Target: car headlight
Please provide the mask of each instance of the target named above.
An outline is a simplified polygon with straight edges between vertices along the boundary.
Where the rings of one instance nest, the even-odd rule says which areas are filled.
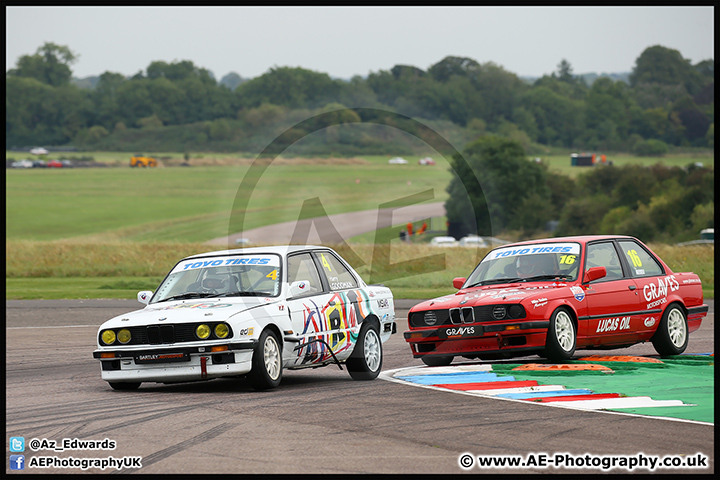
[[[514,319],[521,318],[525,317],[525,310],[522,305],[517,304],[515,305],[511,305],[508,310],[508,313],[509,317]]]
[[[216,337],[221,338],[226,338],[229,334],[229,326],[223,323],[220,323],[215,326],[214,331]]]
[[[495,319],[500,320],[505,318],[506,314],[506,307],[503,305],[498,305],[493,307],[492,314]]]
[[[131,334],[129,330],[127,329],[121,329],[117,334],[117,339],[120,343],[125,344],[127,344],[131,339]]]
[[[437,316],[435,311],[429,310],[431,311],[426,311],[424,315],[424,320],[425,324],[431,326],[436,324],[437,322]]]
[[[200,324],[202,325],[198,325],[195,332],[197,337],[201,339],[206,339],[210,336],[211,332],[211,329],[208,325],[204,324]]]
[[[116,339],[116,335],[114,331],[112,330],[106,330],[102,332],[101,337],[102,341],[107,345],[110,345],[114,343]]]

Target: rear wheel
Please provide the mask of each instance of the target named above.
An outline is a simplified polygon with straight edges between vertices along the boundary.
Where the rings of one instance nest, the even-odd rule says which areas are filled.
[[[115,390],[120,390],[125,391],[138,389],[142,382],[108,382],[111,387]]]
[[[425,356],[420,358],[423,363],[429,366],[447,366],[451,364],[454,358],[453,356]]]
[[[667,308],[663,315],[657,330],[651,340],[656,351],[661,355],[678,355],[684,352],[688,343],[688,332],[687,319],[683,309],[678,304],[674,304]]]
[[[550,325],[547,336],[544,354],[548,359],[555,361],[561,361],[571,359],[574,353],[576,345],[576,330],[570,313],[565,308],[558,308],[552,315],[550,321]]]
[[[255,348],[252,361],[252,369],[247,378],[253,388],[257,390],[262,390],[274,388],[280,384],[282,377],[282,363],[280,347],[276,335],[270,330],[264,330],[260,336],[258,343]]]
[[[346,366],[351,377],[356,380],[371,380],[377,377],[382,367],[382,343],[378,334],[377,329],[374,325],[366,321],[362,325],[358,337],[357,343],[350,357],[346,362]]]

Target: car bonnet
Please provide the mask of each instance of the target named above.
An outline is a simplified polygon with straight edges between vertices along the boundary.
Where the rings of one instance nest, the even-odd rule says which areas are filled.
[[[105,322],[102,327],[138,326],[160,324],[169,324],[199,322],[210,322],[225,321],[238,314],[249,311],[278,302],[278,298],[264,297],[230,297],[226,298],[211,298],[199,300],[187,300],[153,303],[142,309],[117,316]]]
[[[422,302],[413,307],[411,311],[416,311],[471,306],[487,305],[501,303],[519,303],[523,301],[550,295],[572,295],[569,289],[571,285],[565,282],[534,282],[527,285],[523,284],[497,285],[470,288],[461,290],[457,293]]]

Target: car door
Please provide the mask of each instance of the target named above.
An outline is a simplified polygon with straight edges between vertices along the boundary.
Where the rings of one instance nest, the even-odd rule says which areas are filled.
[[[585,271],[593,267],[604,266],[607,272],[606,276],[583,285],[588,309],[586,317],[581,317],[582,325],[580,333],[588,337],[589,345],[604,345],[633,343],[644,318],[640,308],[640,298],[638,294],[638,286],[629,273],[627,267],[622,261],[615,242],[611,240],[590,243],[586,246],[585,261]]]
[[[329,331],[334,332],[329,336],[328,343],[339,360],[347,358],[354,347],[355,340],[352,330],[362,322],[362,309],[360,305],[362,293],[358,288],[358,281],[350,270],[341,259],[331,252],[323,250],[312,252],[324,283],[332,294],[329,301],[325,304],[321,313]]]
[[[660,321],[664,308],[667,303],[667,294],[679,289],[679,284],[673,275],[667,275],[662,266],[642,245],[633,239],[619,239],[618,244],[623,258],[627,264],[630,273],[638,287],[638,295],[640,299],[640,308],[643,312],[643,322],[637,325],[638,333],[643,339],[649,339],[654,333]]]
[[[292,352],[287,352],[289,362],[288,367],[311,365],[324,363],[333,358],[328,335],[324,333],[329,329],[326,319],[327,305],[331,302],[332,295],[321,277],[315,259],[309,251],[288,256],[287,279],[289,288],[296,282],[303,282],[302,291],[287,299],[288,308],[293,330],[293,336],[300,339],[298,343],[294,344]]]

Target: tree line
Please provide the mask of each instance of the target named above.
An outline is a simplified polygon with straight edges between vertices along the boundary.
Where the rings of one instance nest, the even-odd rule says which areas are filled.
[[[458,238],[470,233],[486,236],[511,233],[513,237],[528,238],[547,235],[547,229],[557,236],[595,234],[622,234],[635,236],[644,240],[670,243],[698,239],[701,229],[714,227],[714,170],[695,164],[683,168],[666,166],[659,163],[650,167],[629,164],[621,167],[610,165],[594,166],[574,179],[550,170],[545,164],[529,161],[521,144],[514,140],[489,134],[471,143],[451,160],[454,176],[447,189],[449,197],[445,205],[448,221],[448,233]]]
[[[307,131],[292,131],[293,125],[320,112],[337,111],[345,124],[378,120],[363,117],[387,110],[439,125],[464,143],[490,133],[518,141],[528,152],[539,145],[586,150],[623,151],[644,155],[661,155],[673,147],[714,148],[714,60],[705,60],[693,65],[676,50],[652,45],[640,54],[627,83],[601,76],[589,86],[564,59],[554,72],[531,83],[491,62],[481,64],[470,58],[448,56],[426,70],[404,64],[345,81],[302,68],[276,67],[256,78],[243,79],[234,73],[219,83],[211,72],[186,60],[172,63],[156,61],[130,78],[118,73],[102,72],[93,88],[82,88],[72,82],[72,67],[78,56],[67,47],[47,42],[34,53],[20,57],[15,68],[6,72],[6,147],[40,145],[73,145],[81,149],[119,149],[221,151],[257,151],[277,134],[290,128],[289,137],[303,138]],[[387,153],[388,135],[368,127],[364,129],[332,129],[313,141],[316,151],[348,153]]]

